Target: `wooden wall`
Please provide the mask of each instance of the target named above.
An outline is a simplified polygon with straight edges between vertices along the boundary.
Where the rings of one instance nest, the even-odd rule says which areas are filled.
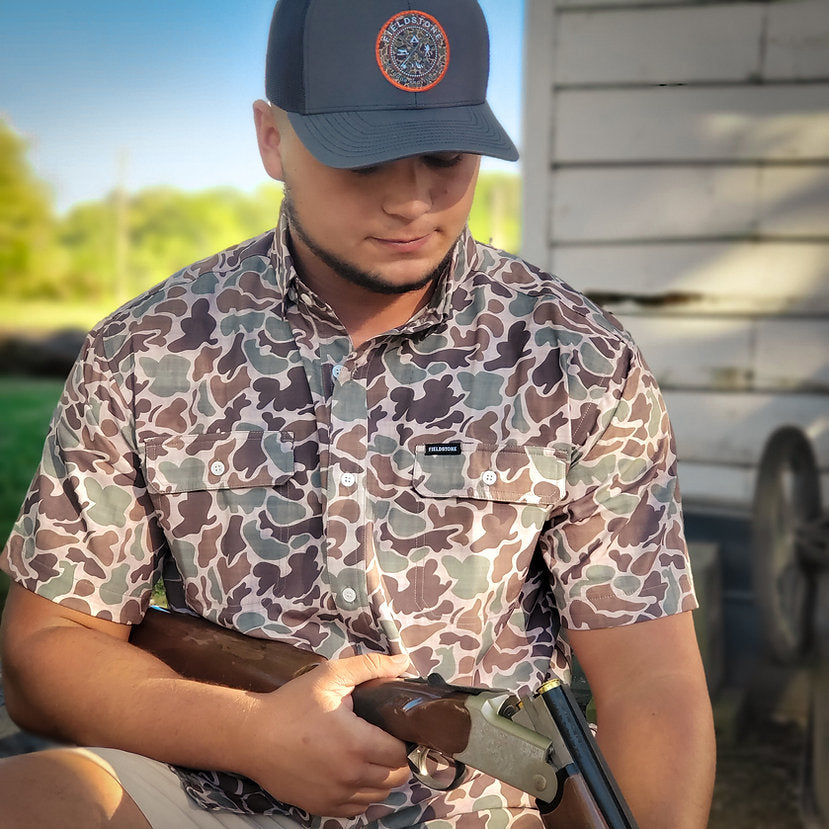
[[[749,504],[754,484],[754,469],[767,436],[778,426],[791,423],[805,428],[821,461],[824,499],[829,504],[829,0],[781,0],[777,2],[679,2],[604,0],[526,0],[523,254],[596,298],[618,315],[636,337],[665,392],[680,447],[681,482],[686,498]]]

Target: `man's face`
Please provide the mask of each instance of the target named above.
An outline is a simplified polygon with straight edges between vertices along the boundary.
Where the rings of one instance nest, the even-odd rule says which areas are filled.
[[[446,153],[413,157],[358,170],[339,170],[322,165],[308,152],[290,128],[282,127],[280,142],[280,155],[294,250],[306,280],[319,289],[343,280],[378,293],[403,293],[423,287],[434,277],[465,225],[472,202],[480,158],[470,154]]]

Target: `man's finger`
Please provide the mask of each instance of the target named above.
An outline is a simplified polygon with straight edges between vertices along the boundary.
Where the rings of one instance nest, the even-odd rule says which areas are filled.
[[[327,663],[330,670],[330,675],[338,684],[351,689],[362,683],[372,679],[397,677],[404,672],[409,665],[409,659],[404,655],[367,654],[353,657],[348,657]]]
[[[411,771],[408,764],[401,766],[377,766],[383,773],[380,778],[379,785],[385,787],[390,790],[406,784],[411,776]]]

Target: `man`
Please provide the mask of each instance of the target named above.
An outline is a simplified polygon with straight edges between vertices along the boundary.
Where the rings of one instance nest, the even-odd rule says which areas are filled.
[[[91,333],[64,392],[35,481],[2,559],[14,581],[3,623],[3,660],[8,708],[23,726],[90,749],[66,749],[10,759],[0,769],[0,822],[4,826],[244,827],[249,826],[536,826],[531,799],[479,773],[452,793],[436,793],[409,777],[403,744],[352,714],[349,692],[368,678],[438,671],[450,682],[530,690],[555,673],[567,677],[571,645],[578,654],[596,699],[600,743],[642,827],[704,827],[711,795],[714,758],[710,708],[690,616],[695,606],[677,499],[672,441],[660,394],[630,338],[608,317],[554,277],[472,240],[465,229],[481,153],[515,159],[515,149],[484,103],[489,50],[483,16],[474,0],[360,0],[280,0],[271,26],[266,79],[268,99],[253,106],[259,145],[267,173],[286,184],[282,215],[276,230],[192,266],[113,314]],[[332,661],[271,694],[248,693],[187,681],[127,642],[131,625],[141,621],[160,569],[171,605],[249,634],[304,644]]]

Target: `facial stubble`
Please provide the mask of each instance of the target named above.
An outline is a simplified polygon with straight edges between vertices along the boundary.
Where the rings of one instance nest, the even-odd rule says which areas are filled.
[[[326,265],[333,270],[344,280],[363,289],[379,294],[392,295],[400,295],[420,290],[433,283],[445,272],[452,258],[455,243],[450,246],[445,256],[437,266],[413,282],[402,284],[392,283],[377,272],[366,271],[348,262],[325,248],[311,237],[299,219],[291,194],[290,188],[286,186],[283,197],[283,207],[288,219],[291,231]]]

